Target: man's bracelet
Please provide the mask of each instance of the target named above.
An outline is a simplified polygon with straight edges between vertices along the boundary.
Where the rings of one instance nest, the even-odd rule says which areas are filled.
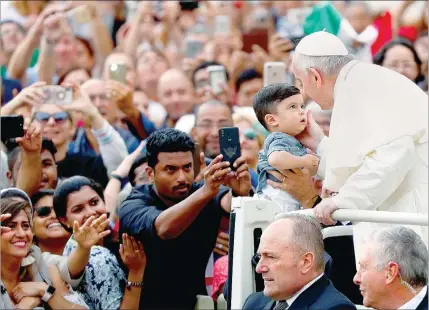
[[[127,281],[127,289],[131,289],[131,287],[138,287],[142,288],[144,283],[142,282],[135,282]]]

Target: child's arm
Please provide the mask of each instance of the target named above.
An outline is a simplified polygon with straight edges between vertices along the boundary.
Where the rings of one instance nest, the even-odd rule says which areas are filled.
[[[320,159],[316,156],[311,154],[307,154],[303,156],[297,156],[293,155],[286,151],[276,151],[269,154],[268,161],[271,166],[280,171],[288,169],[300,168],[309,167],[311,174],[315,168],[316,173],[317,171],[318,164]]]

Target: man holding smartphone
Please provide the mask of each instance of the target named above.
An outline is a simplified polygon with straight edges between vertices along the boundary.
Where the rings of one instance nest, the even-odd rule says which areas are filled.
[[[241,157],[236,160],[232,168],[229,162],[222,161],[222,156],[217,156],[205,170],[203,182],[194,183],[193,155],[194,143],[189,135],[175,129],[163,129],[154,133],[148,138],[146,148],[148,160],[147,174],[152,184],[142,186],[135,189],[123,203],[119,211],[120,227],[122,231],[136,236],[145,244],[145,250],[149,258],[144,280],[145,286],[142,293],[141,308],[179,308],[194,309],[197,294],[207,294],[205,286],[205,271],[208,260],[214,248],[222,216],[227,216],[231,209],[231,199],[235,196],[247,196],[251,188],[250,177],[245,159]],[[167,291],[169,298],[164,298]],[[186,286],[182,283],[186,278]]]

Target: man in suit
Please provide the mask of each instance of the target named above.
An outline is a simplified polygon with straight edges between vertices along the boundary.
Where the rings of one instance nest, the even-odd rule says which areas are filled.
[[[354,278],[354,282],[358,285],[363,297],[363,302],[364,306],[378,309],[405,309],[428,310],[428,251],[421,237],[415,232],[409,228],[398,226],[393,227],[385,228],[369,235],[370,237],[366,241],[362,253],[358,259],[359,268]]]
[[[244,309],[272,309],[276,310],[313,309],[356,309],[355,305],[335,288],[324,273],[324,249],[323,238],[320,225],[312,217],[292,213],[281,219],[275,221],[266,228],[261,237],[261,241],[258,250],[259,261],[255,271],[261,273],[264,280],[264,291],[250,295],[244,305]]]

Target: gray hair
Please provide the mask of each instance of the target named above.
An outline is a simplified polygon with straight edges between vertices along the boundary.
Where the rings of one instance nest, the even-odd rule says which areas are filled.
[[[302,71],[306,74],[310,68],[316,69],[325,75],[330,76],[336,76],[345,65],[355,58],[351,55],[320,56],[309,56],[305,55],[295,52],[293,58],[293,66],[298,69]]]
[[[313,217],[306,215],[295,213],[289,213],[284,215],[281,219],[287,219],[291,220],[294,224],[292,228],[292,237],[291,241],[299,250],[295,255],[301,255],[307,252],[313,253],[315,258],[315,265],[318,271],[320,270],[324,270],[325,263],[324,260],[324,244],[323,240],[322,229],[319,223]]]
[[[399,266],[400,274],[403,280],[414,288],[427,285],[428,279],[428,250],[422,239],[416,232],[409,228],[401,226],[384,228],[376,232],[373,239],[375,243],[374,250],[376,269],[381,270],[385,268],[390,261],[396,262]]]

